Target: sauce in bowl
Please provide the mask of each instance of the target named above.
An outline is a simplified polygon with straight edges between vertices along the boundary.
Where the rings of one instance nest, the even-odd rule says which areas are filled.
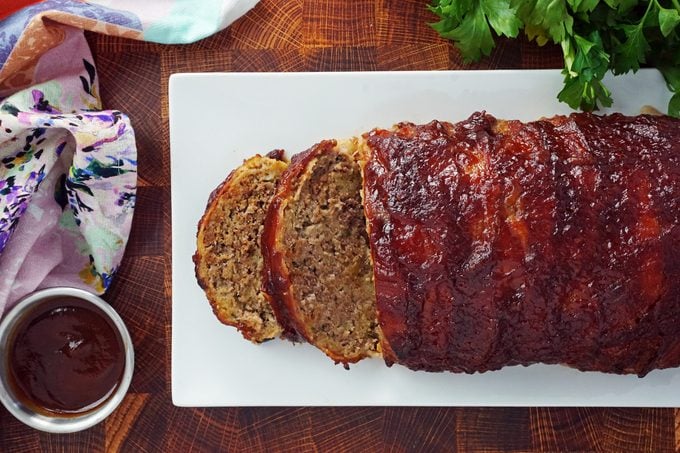
[[[8,344],[7,364],[10,385],[23,403],[35,410],[49,415],[70,416],[79,415],[99,407],[113,394],[122,381],[126,360],[123,340],[115,326],[99,308],[90,302],[74,297],[63,296],[51,298],[39,304],[24,316],[13,331]]]

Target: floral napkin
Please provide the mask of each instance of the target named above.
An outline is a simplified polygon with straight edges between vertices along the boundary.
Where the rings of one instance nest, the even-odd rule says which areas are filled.
[[[98,293],[106,291],[121,261],[130,230],[136,197],[137,159],[133,128],[125,114],[114,110],[102,110],[96,68],[82,29],[136,39],[165,43],[187,43],[203,38],[225,27],[254,6],[257,0],[42,0],[20,0],[0,3],[0,315],[21,297],[37,289],[63,285],[83,288]]]

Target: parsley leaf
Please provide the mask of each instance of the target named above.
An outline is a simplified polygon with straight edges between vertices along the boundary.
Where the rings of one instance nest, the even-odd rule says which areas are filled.
[[[612,9],[617,11],[622,14],[628,12],[637,5],[639,0],[604,0]]]
[[[429,8],[442,19],[446,19],[452,23],[456,24],[461,21],[467,12],[473,9],[473,0],[436,0]]]
[[[491,26],[498,35],[503,35],[509,37],[516,37],[522,24],[516,15],[516,10],[510,6],[509,0],[481,0],[481,6],[482,10]]]
[[[494,46],[494,41],[488,24],[481,8],[477,5],[474,9],[466,14],[461,22],[456,27],[442,33],[443,37],[451,39],[455,42],[456,47],[460,50],[465,62],[467,62],[479,60],[482,55],[489,56]]]
[[[558,95],[559,100],[566,103],[575,109],[579,108],[589,111],[597,109],[600,105],[605,106],[611,106],[612,102],[611,94],[601,81],[609,67],[609,55],[604,51],[602,39],[598,31],[594,31],[586,38],[575,34],[567,51],[570,59],[564,58],[567,64],[563,73],[565,77],[565,87]]]
[[[626,41],[619,45],[614,52],[614,65],[613,69],[615,74],[622,74],[631,70],[636,71],[640,68],[640,63],[646,63],[646,55],[650,47],[644,35],[642,24],[637,25],[622,25],[621,28],[624,32],[626,37]]]
[[[568,13],[565,0],[537,0],[528,18],[527,22],[538,28],[545,30],[555,43],[558,43],[566,38],[566,36],[572,33],[573,21],[573,17]]]
[[[584,12],[585,13],[593,11],[599,2],[599,0],[567,0],[569,5],[570,5],[572,10],[576,13]]]
[[[680,118],[680,93],[675,93],[672,97],[669,103],[668,110],[668,114],[675,117]]]
[[[429,8],[443,20],[431,25],[443,37],[454,40],[466,62],[475,61],[484,56],[488,56],[495,45],[491,29],[498,35],[503,35],[509,37],[516,37],[522,24],[516,15],[516,11],[510,6],[509,0],[466,0],[458,2],[454,0],[439,0]]]
[[[673,9],[659,8],[659,16],[658,18],[660,26],[660,31],[664,37],[668,37],[673,30],[680,22],[680,14],[677,9]]]

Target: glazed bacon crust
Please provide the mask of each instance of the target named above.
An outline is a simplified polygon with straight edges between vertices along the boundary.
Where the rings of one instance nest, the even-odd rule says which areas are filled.
[[[383,335],[385,361],[428,371],[482,372],[516,364],[559,363],[582,370],[643,375],[653,369],[680,366],[680,121],[668,117],[576,114],[532,122],[502,121],[478,112],[465,121],[454,124],[434,121],[421,126],[403,122],[390,131],[377,129],[365,135],[367,155],[364,170],[364,198],[374,267],[378,314]]]

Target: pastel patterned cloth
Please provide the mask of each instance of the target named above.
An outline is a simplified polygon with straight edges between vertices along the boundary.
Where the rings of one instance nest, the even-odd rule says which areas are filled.
[[[137,174],[137,156],[133,129],[127,116],[117,110],[102,110],[97,73],[83,30],[163,43],[184,43],[196,41],[226,27],[256,4],[258,0],[42,0],[16,0],[0,6],[0,315],[21,297],[37,289],[63,285],[83,288],[100,294],[106,291],[121,261],[130,231],[136,198]]]

